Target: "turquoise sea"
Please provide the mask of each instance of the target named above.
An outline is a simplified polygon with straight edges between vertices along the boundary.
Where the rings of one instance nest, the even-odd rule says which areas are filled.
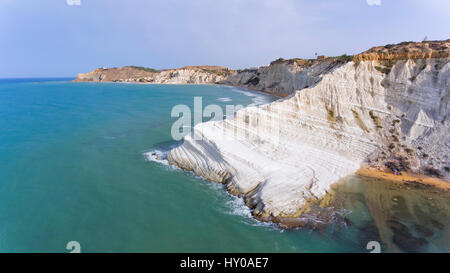
[[[116,83],[73,83],[66,79],[0,79],[0,252],[70,252],[65,247],[70,240],[80,242],[82,252],[370,252],[365,247],[370,240],[380,242],[382,251],[402,251],[449,252],[450,200],[448,192],[426,188],[413,184],[406,186],[383,181],[374,181],[355,176],[338,186],[337,197],[339,204],[336,221],[321,228],[294,230],[280,230],[276,226],[255,221],[241,200],[227,194],[223,187],[147,158],[149,152],[164,152],[177,143],[170,136],[171,125],[177,119],[170,116],[171,108],[179,103],[193,106],[194,96],[201,96],[204,104],[241,104],[246,105],[268,102],[276,99],[269,96],[222,86],[120,84]]]

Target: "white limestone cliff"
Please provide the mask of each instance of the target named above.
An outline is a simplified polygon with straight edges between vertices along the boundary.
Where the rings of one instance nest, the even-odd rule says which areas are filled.
[[[81,82],[122,82],[137,83],[174,84],[212,84],[221,82],[226,80],[229,75],[233,71],[226,68],[217,66],[191,66],[175,69],[170,69],[159,71],[153,69],[133,66],[125,66],[127,67],[113,68],[101,68],[88,73],[80,73],[74,81]]]
[[[259,91],[262,91],[281,96],[291,95],[294,91],[313,86],[319,82],[322,75],[330,71],[335,67],[345,62],[342,58],[331,58],[324,60],[307,60],[297,59],[285,60],[281,59],[271,62],[269,66],[264,66],[252,69],[247,69],[240,71],[233,71],[227,79],[221,83],[224,84],[243,87]]]
[[[287,97],[266,105],[239,110],[235,118],[219,122],[208,122],[197,125],[194,129],[196,140],[191,136],[186,136],[182,144],[169,152],[167,158],[170,163],[213,181],[225,183],[230,192],[244,196],[249,207],[254,208],[254,215],[261,219],[271,220],[283,217],[295,217],[300,215],[309,202],[325,197],[331,185],[344,177],[353,173],[363,165],[398,168],[418,173],[438,174],[449,180],[448,168],[449,164],[450,134],[449,123],[450,65],[449,58],[399,60],[389,64],[378,61],[364,61],[327,64],[325,62],[313,67],[314,73],[309,68],[288,74],[290,79],[281,81],[292,86],[310,85]],[[256,84],[271,85],[265,79]],[[277,75],[275,82],[280,86],[280,79]]]

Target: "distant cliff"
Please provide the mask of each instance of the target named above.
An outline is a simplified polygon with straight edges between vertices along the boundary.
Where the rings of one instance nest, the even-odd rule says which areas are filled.
[[[152,77],[160,71],[141,67],[131,66],[125,66],[127,67],[113,68],[100,68],[88,73],[80,73],[74,81],[79,82],[109,82],[113,81],[130,80],[139,81],[140,79],[144,79],[148,77]]]
[[[74,81],[80,82],[84,81],[91,82],[134,82],[147,83],[170,84],[209,84],[218,83],[224,81],[233,71],[223,67],[213,66],[189,66],[181,68],[164,70],[160,71],[148,68],[129,66],[116,68],[107,68],[97,69],[91,72],[85,74],[81,73]]]

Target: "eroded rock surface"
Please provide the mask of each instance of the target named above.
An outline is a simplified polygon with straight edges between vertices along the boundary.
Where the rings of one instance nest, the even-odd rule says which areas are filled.
[[[342,178],[353,173],[363,165],[397,168],[416,173],[431,173],[449,179],[448,173],[450,140],[449,119],[450,62],[448,58],[431,59],[411,59],[395,61],[389,68],[389,73],[379,67],[386,65],[379,61],[365,61],[336,64],[324,70],[325,62],[318,64],[319,71],[324,71],[312,77],[313,87],[300,89],[290,96],[267,105],[239,110],[235,118],[221,122],[209,122],[197,125],[194,130],[195,137],[186,136],[182,145],[172,150],[168,156],[169,162],[211,180],[227,184],[228,189],[233,193],[245,196],[247,205],[253,208],[255,216],[263,219],[269,217],[297,217],[310,201],[323,198],[330,190],[330,185]],[[290,83],[305,81],[307,77],[300,73]]]

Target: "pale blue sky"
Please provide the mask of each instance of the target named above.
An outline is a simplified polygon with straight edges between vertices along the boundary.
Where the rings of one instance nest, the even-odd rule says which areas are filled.
[[[160,69],[202,64],[227,66],[236,69],[264,65],[277,58],[313,58],[315,52],[326,55],[354,54],[366,50],[372,46],[409,40],[420,41],[426,36],[432,40],[450,39],[450,0],[381,0],[381,5],[368,5],[366,0],[342,0],[338,1],[322,0],[307,1],[303,0],[81,0],[81,6],[70,6],[63,0],[0,0],[0,78],[13,77],[74,76],[80,72],[88,72],[98,67],[109,66],[139,65]]]

